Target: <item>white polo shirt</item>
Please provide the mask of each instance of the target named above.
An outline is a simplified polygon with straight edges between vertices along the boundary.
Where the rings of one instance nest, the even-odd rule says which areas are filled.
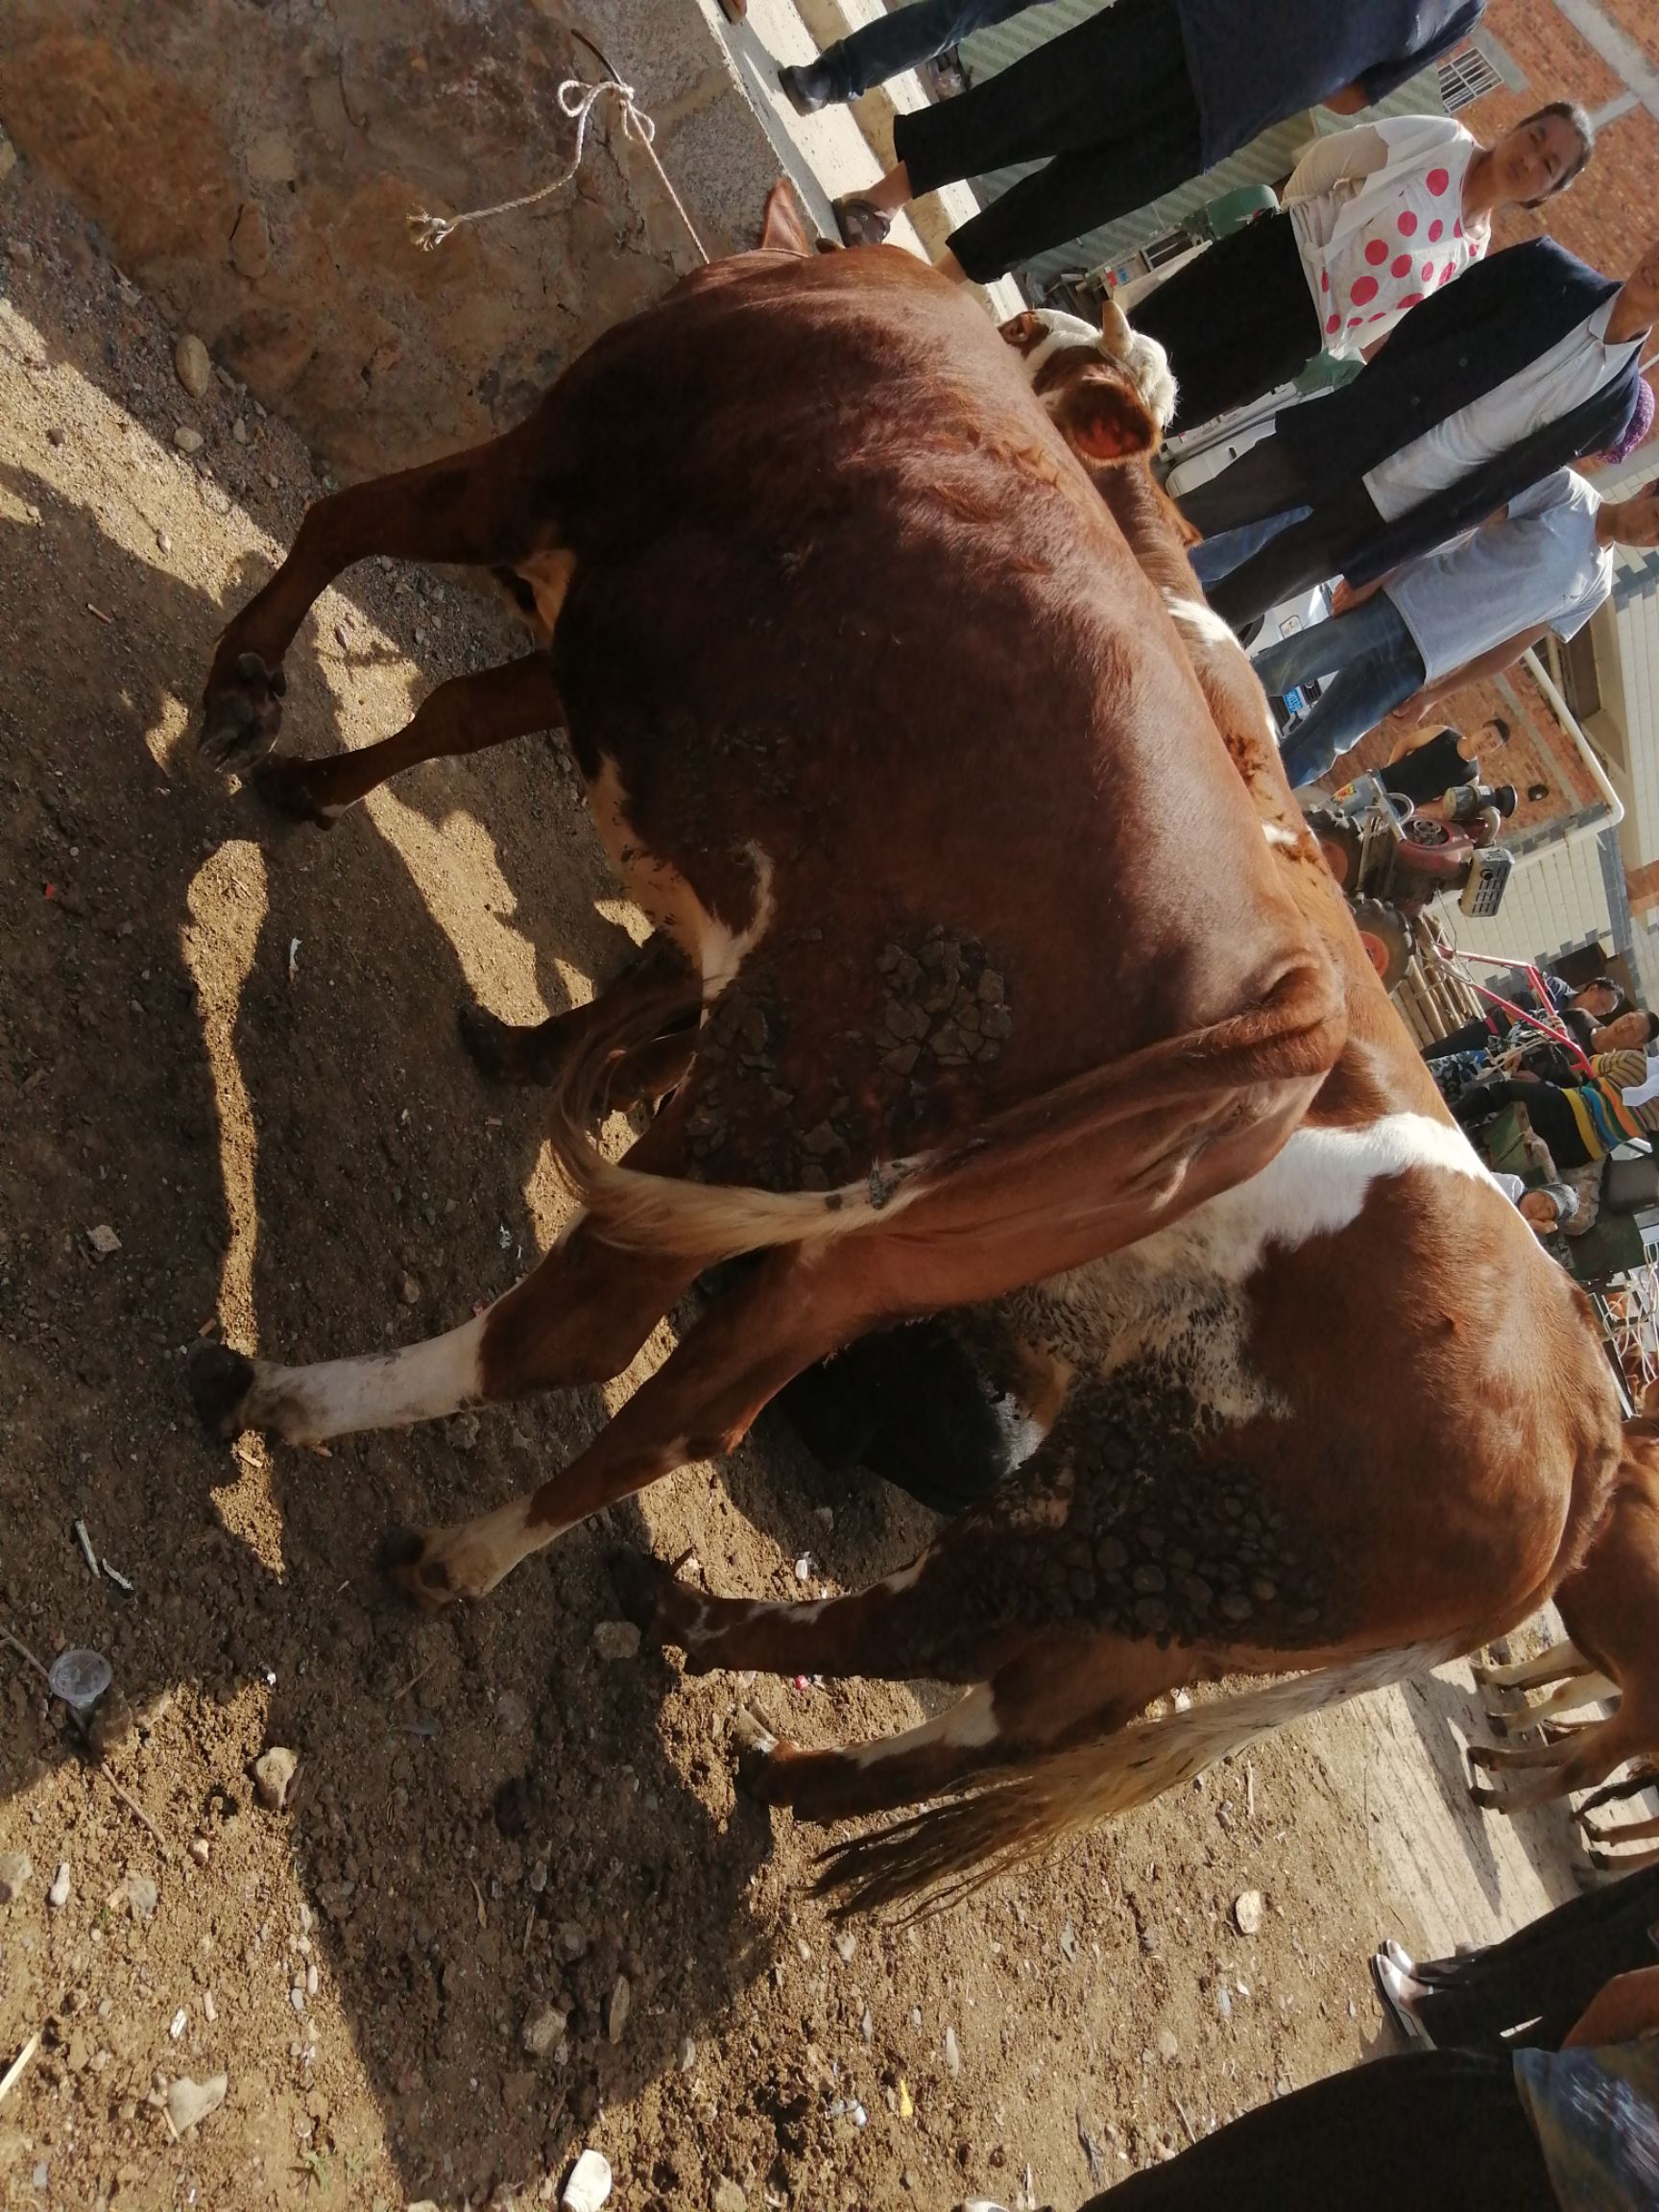
[[[1437,681],[1512,637],[1544,624],[1564,641],[1575,634],[1610,594],[1615,573],[1615,550],[1597,541],[1596,523],[1601,500],[1582,476],[1562,469],[1516,496],[1503,518],[1494,517],[1455,543],[1407,565],[1383,587],[1422,656],[1429,684]]]
[[[1525,368],[1379,464],[1362,479],[1382,518],[1392,523],[1433,495],[1448,489],[1500,454],[1587,401],[1638,355],[1647,333],[1628,343],[1610,345],[1604,333],[1618,298],[1616,293],[1580,325]]]

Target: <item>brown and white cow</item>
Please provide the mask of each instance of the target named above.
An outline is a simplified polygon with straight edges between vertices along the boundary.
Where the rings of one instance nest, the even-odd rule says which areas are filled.
[[[755,1787],[819,1818],[970,1792],[856,1846],[838,1869],[865,1898],[902,1892],[1148,1797],[1267,1726],[1474,1647],[1527,1615],[1578,1559],[1622,1459],[1616,1401],[1585,1300],[1548,1261],[1453,1124],[1385,999],[1284,785],[1259,689],[1199,597],[1161,497],[1142,472],[1086,468],[1132,447],[1147,400],[1129,372],[1096,360],[1035,397],[1020,356],[953,287],[896,251],[810,258],[773,249],[706,271],[590,349],[521,428],[487,447],[318,503],[281,571],[225,633],[206,691],[208,744],[244,760],[275,735],[281,658],[318,590],[370,552],[513,567],[539,596],[552,648],[478,683],[491,738],[566,717],[597,824],[624,883],[680,959],[612,993],[563,1070],[553,1146],[583,1211],[538,1270],[478,1318],[406,1351],[295,1368],[199,1347],[191,1383],[209,1425],[311,1442],[617,1374],[694,1276],[722,1257],[758,1253],[588,1449],[531,1496],[408,1542],[398,1572],[426,1604],[477,1596],[572,1524],[687,1460],[726,1452],[788,1378],[876,1326],[967,1306],[1011,1365],[1049,1378],[1053,1422],[1030,1459],[902,1574],[854,1597],[783,1608],[715,1597],[634,1570],[633,1604],[695,1664],[953,1679],[971,1687],[952,1712],[903,1738],[845,1751],[759,1743]],[[668,1038],[685,1080],[620,1166],[587,1142],[591,1095],[620,1056]],[[1161,1691],[1235,1673],[1286,1679],[1154,1722],[1132,1719]],[[419,748],[362,756],[368,781]]]

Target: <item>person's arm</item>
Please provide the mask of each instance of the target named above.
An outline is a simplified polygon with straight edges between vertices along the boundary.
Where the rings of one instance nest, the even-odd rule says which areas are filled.
[[[1326,96],[1320,104],[1333,113],[1349,115],[1360,112],[1371,103],[1363,83],[1357,81]]]
[[[1549,633],[1549,626],[1545,624],[1515,636],[1454,671],[1404,703],[1395,712],[1403,714],[1413,711],[1426,714],[1446,698],[1465,686],[1482,683],[1503,671],[1526,651],[1537,645]]]
[[[1374,125],[1364,125],[1316,137],[1295,166],[1280,196],[1283,206],[1327,195],[1343,180],[1364,178],[1383,167],[1387,159],[1388,148],[1381,131]]]
[[[1659,1964],[1618,1975],[1602,1988],[1563,2041],[1563,2049],[1631,2042],[1659,2029]]]

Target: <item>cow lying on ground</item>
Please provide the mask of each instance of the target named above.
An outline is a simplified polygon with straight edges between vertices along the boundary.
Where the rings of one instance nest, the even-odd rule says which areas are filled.
[[[1052,1418],[1039,1450],[901,1575],[843,1599],[787,1607],[708,1595],[637,1562],[624,1574],[633,1608],[695,1665],[950,1679],[972,1687],[942,1719],[884,1743],[811,1750],[757,1740],[753,1786],[819,1819],[967,1792],[851,1848],[837,1869],[865,1899],[902,1893],[1157,1794],[1268,1726],[1475,1647],[1527,1616],[1578,1561],[1622,1463],[1616,1401],[1588,1309],[1478,1164],[1392,1014],[1283,781],[1260,688],[1199,596],[1164,503],[1142,469],[1101,468],[1148,440],[1150,415],[1133,375],[1095,357],[1036,397],[1010,345],[947,282],[897,251],[809,258],[775,248],[702,273],[589,350],[519,430],[477,451],[319,502],[278,575],[227,629],[206,689],[208,745],[246,760],[276,733],[282,656],[318,590],[369,553],[512,566],[537,593],[552,646],[476,685],[492,735],[565,720],[600,831],[625,885],[679,958],[609,993],[564,1069],[552,1114],[553,1149],[582,1213],[538,1270],[476,1319],[406,1351],[295,1368],[199,1346],[191,1384],[209,1426],[310,1441],[616,1375],[692,1280],[727,1256],[757,1254],[587,1450],[530,1497],[405,1543],[397,1571],[424,1603],[477,1597],[569,1526],[688,1460],[727,1452],[787,1381],[874,1327],[967,1306],[1011,1368],[1046,1376]],[[609,1070],[671,1044],[679,1087],[620,1166],[589,1145],[586,1122]],[[1133,1719],[1162,1691],[1236,1674],[1282,1678],[1151,1723]]]
[[[1642,1419],[1629,1425],[1623,1477],[1609,1514],[1579,1567],[1563,1580],[1554,1598],[1569,1638],[1532,1661],[1506,1669],[1476,1669],[1477,1682],[1495,1689],[1551,1689],[1548,1698],[1492,1710],[1492,1718],[1507,1736],[1543,1726],[1549,1739],[1539,1744],[1471,1745],[1470,1765],[1496,1781],[1471,1785],[1476,1803],[1511,1812],[1595,1788],[1629,1762],[1659,1758],[1659,1420]],[[1585,1835],[1598,1843],[1637,1841],[1659,1833],[1659,1822],[1604,1831],[1585,1822]],[[1611,1697],[1616,1709],[1604,1719],[1572,1723],[1561,1717]]]

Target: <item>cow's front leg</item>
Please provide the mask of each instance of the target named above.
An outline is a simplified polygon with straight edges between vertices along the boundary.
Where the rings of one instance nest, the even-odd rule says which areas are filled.
[[[371,555],[464,565],[497,565],[528,558],[553,528],[552,517],[535,512],[528,486],[535,484],[539,434],[534,418],[507,436],[445,460],[331,493],[308,507],[292,549],[275,576],[228,624],[220,638],[204,690],[200,748],[204,759],[224,771],[245,772],[274,746],[280,723],[283,659],[305,614],[321,592],[347,568]]]
[[[540,731],[563,727],[565,714],[548,653],[538,651],[496,668],[452,679],[436,687],[403,730],[376,744],[310,760],[290,757],[267,758],[255,764],[251,778],[257,795],[281,813],[327,829],[343,812],[391,778],[422,761],[467,755]]]

